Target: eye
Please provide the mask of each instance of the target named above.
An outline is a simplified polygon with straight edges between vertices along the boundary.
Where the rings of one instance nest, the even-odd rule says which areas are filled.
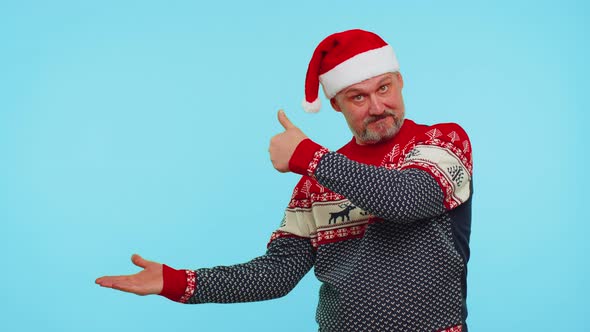
[[[360,94],[353,96],[352,99],[357,102],[363,101],[364,99],[364,95]]]
[[[389,86],[387,83],[386,85],[382,85],[379,89],[379,91],[383,93],[383,92],[387,92],[389,90]]]

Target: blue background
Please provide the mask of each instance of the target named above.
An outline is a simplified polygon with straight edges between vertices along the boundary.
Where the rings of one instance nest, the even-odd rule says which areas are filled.
[[[276,110],[283,107],[292,120],[316,141],[334,150],[351,138],[343,118],[326,105],[318,115],[305,115],[301,108],[304,75],[313,49],[327,34],[356,27],[375,31],[395,47],[405,81],[404,94],[408,118],[422,123],[459,122],[470,134],[474,151],[475,188],[468,300],[470,315],[468,321],[473,331],[585,331],[590,323],[588,243],[588,177],[584,170],[588,152],[583,128],[588,124],[589,5],[582,1],[402,1],[300,1],[283,4],[271,1],[218,2],[176,1],[4,1],[0,3],[0,203],[2,272],[0,276],[0,330],[7,331],[175,331],[186,328],[196,331],[314,331],[318,283],[310,272],[289,296],[268,302],[228,305],[181,305],[157,296],[141,297],[98,287],[93,282],[99,275],[136,273],[128,258],[133,253],[183,269],[240,263],[264,253],[270,235],[278,226],[298,176],[274,172],[267,153],[269,138],[282,130],[276,119]]]

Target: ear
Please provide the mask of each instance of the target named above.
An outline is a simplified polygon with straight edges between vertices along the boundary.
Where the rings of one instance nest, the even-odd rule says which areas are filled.
[[[334,97],[330,99],[330,103],[333,109],[338,112],[341,112],[341,109],[337,101],[336,102],[336,97]]]
[[[403,78],[400,72],[399,71],[395,73],[395,75],[400,85],[400,88],[403,88],[403,83],[404,85]]]

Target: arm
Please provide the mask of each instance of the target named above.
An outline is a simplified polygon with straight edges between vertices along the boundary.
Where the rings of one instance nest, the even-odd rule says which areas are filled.
[[[159,294],[177,302],[188,303],[205,303],[209,302],[224,303],[257,301],[281,297],[288,293],[312,267],[315,259],[315,254],[308,238],[294,237],[281,237],[271,242],[265,255],[258,257],[247,263],[230,266],[221,266],[208,269],[188,270],[176,270],[166,265],[145,260],[138,255],[132,255],[132,263],[144,269],[137,274],[122,276],[107,276],[96,279],[96,283],[101,286],[141,295]]]
[[[313,175],[320,184],[346,197],[357,206],[372,214],[385,220],[398,221],[412,221],[438,215],[445,211],[443,201],[444,197],[441,189],[434,178],[425,171],[411,168],[403,170],[388,169],[355,162],[336,152],[330,152],[323,156]]]
[[[339,153],[331,152],[308,139],[301,141],[289,161],[289,169],[296,173],[312,175],[322,185],[333,191],[346,197],[356,205],[376,216],[391,221],[406,222],[435,216],[454,208],[466,201],[470,197],[471,167],[471,157],[468,138],[461,128],[453,124],[439,126],[447,133],[453,133],[443,137],[448,139],[419,140],[405,152],[395,167],[377,167],[353,161]],[[456,138],[463,136],[463,140]],[[421,136],[428,137],[425,133]]]
[[[290,171],[300,174],[315,177],[320,184],[337,193],[346,197],[357,206],[380,218],[392,221],[408,222],[438,215],[447,210],[453,209],[466,201],[471,195],[470,187],[472,171],[472,163],[469,138],[460,126],[453,124],[442,124],[417,130],[414,137],[407,143],[396,167],[376,167],[353,161],[338,153],[331,152],[312,141],[288,120],[284,112],[279,111],[278,118],[285,131],[273,137],[270,144],[269,150],[273,167],[282,172]]]
[[[256,258],[247,263],[230,266],[222,266],[194,270],[195,284],[191,289],[191,271],[170,269],[165,275],[164,288],[162,295],[179,302],[195,304],[200,303],[227,303],[261,301],[281,297],[290,292],[313,265],[315,257],[309,239],[297,237],[282,237],[271,242],[265,255]]]

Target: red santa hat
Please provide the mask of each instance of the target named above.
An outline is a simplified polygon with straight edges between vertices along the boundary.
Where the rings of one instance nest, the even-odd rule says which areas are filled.
[[[321,104],[318,93],[320,82],[327,98],[330,99],[346,87],[385,73],[399,71],[399,65],[392,47],[385,42],[382,38],[372,32],[356,29],[333,34],[322,40],[315,50],[310,61],[305,82],[305,98],[303,102],[303,107],[306,112],[319,112]]]

